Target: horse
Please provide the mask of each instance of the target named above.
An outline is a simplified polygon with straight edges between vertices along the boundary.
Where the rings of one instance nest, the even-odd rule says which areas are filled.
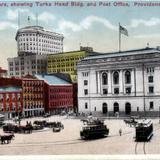
[[[27,125],[25,126],[19,126],[20,131],[24,133],[32,133],[33,128],[32,125]]]
[[[13,138],[14,137],[15,137],[13,133],[9,133],[11,134],[0,135],[1,144],[5,144],[7,140],[7,144],[11,143],[11,141]]]

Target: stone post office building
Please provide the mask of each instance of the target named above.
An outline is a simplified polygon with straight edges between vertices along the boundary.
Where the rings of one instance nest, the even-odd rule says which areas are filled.
[[[151,48],[147,47],[147,48],[135,50],[131,50],[122,52],[107,53],[96,56],[91,56],[85,58],[79,62],[77,67],[78,75],[78,100],[79,112],[100,112],[105,114],[118,112],[123,113],[127,115],[134,113],[154,113],[158,113],[160,106],[160,52],[159,48]]]

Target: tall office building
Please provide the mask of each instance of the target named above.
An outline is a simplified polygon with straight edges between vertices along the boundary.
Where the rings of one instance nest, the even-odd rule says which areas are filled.
[[[62,34],[60,34],[53,32],[45,30],[44,29],[43,27],[39,26],[28,26],[18,30],[15,38],[17,42],[17,48],[19,57],[23,52],[28,52],[38,54],[43,54],[56,53],[63,52],[63,38],[64,38]]]
[[[61,53],[53,54],[49,54],[47,57],[47,61],[48,66],[47,70],[48,74],[57,73],[66,73],[70,74],[71,78],[73,82],[77,82],[77,63],[82,59],[88,56],[98,55],[97,54],[97,53],[92,51],[94,50],[90,47],[82,47],[81,45],[80,50],[76,51],[65,52]]]
[[[15,38],[17,42],[17,51],[18,57],[8,58],[8,75],[11,76],[20,77],[29,74],[33,75],[38,74],[45,74],[47,71],[47,54],[63,52],[63,36],[64,35],[53,32],[44,30],[44,28],[40,26],[26,26],[28,27],[21,28],[18,30]]]
[[[9,76],[13,76],[18,77],[24,76],[28,74],[32,75],[39,74],[45,74],[47,71],[47,55],[43,54],[45,55],[34,55],[36,54],[30,55],[30,54],[28,55],[15,57],[13,58],[8,58],[8,72]]]

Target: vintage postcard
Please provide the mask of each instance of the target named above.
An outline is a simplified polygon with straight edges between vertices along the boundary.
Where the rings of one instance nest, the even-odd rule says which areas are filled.
[[[96,1],[69,0],[27,1],[11,1],[1,0],[0,5],[0,119],[0,159],[31,159],[35,158],[42,159],[137,159],[160,159],[160,48],[160,1],[112,1],[108,0]]]

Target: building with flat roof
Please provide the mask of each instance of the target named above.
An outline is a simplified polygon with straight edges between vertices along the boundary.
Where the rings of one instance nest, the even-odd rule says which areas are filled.
[[[26,27],[18,29],[15,39],[17,42],[17,52],[18,56],[16,57],[8,58],[8,74],[11,78],[12,76],[19,77],[24,76],[28,74],[34,75],[37,74],[46,74],[47,72],[47,54],[63,52],[63,40],[64,38],[62,34],[57,33],[45,30],[43,27],[39,26],[26,26]]]
[[[128,115],[136,115],[142,113],[146,115],[158,114],[160,103],[160,81],[159,83],[160,75],[160,50],[157,48],[147,48],[142,49],[132,50],[121,52],[106,53],[98,56],[87,57],[83,59],[79,62],[77,67],[78,79],[78,106],[80,112],[99,112],[105,115],[113,115],[116,113]]]
[[[73,110],[73,86],[71,82],[67,81],[66,80],[54,75],[36,75],[36,78],[40,80],[43,80],[45,84],[45,94],[44,98],[45,102],[45,111],[52,114],[57,114],[63,112],[61,111],[65,111],[67,112],[71,110]]]
[[[45,108],[44,103],[44,81],[36,79],[36,78],[30,75],[27,75],[27,76],[20,78],[13,78],[15,77],[9,78],[0,78],[0,91],[4,91],[1,93],[3,93],[4,97],[2,101],[3,102],[3,106],[1,105],[3,109],[3,111],[7,111],[8,117],[9,118],[11,118],[17,116],[17,114],[19,111],[19,113],[25,117],[38,116],[43,115],[44,113]],[[8,108],[7,110],[7,100],[8,102],[8,107],[10,106],[9,110]],[[18,108],[18,111],[17,111],[17,106],[19,106],[22,108]],[[10,109],[14,108],[13,109],[13,110]]]
[[[21,86],[15,85],[10,85],[6,83],[1,83],[1,81],[5,81],[4,80],[3,78],[0,78],[0,84],[1,84],[0,87],[0,114],[3,114],[5,117],[5,119],[9,119],[13,117],[15,117],[22,114],[23,110],[22,92],[22,90]]]
[[[38,79],[33,76],[29,75],[24,76],[26,77],[22,77],[22,82],[23,100],[23,115],[26,117],[40,116],[44,114],[45,110],[44,99],[45,92],[44,91],[44,81]]]
[[[32,75],[39,74],[46,74],[47,70],[47,55],[37,55],[29,53],[23,53],[23,55],[16,57],[6,59],[8,60],[8,75],[11,77],[20,77],[24,76],[28,74]]]
[[[50,54],[47,56],[48,62],[48,68],[47,70],[48,74],[57,73],[66,73],[70,74],[71,78],[73,82],[77,82],[77,63],[82,59],[88,56],[95,55],[98,53],[94,52],[93,51],[89,46],[89,48],[83,47],[81,47],[81,50],[77,51],[66,52],[55,54]]]

